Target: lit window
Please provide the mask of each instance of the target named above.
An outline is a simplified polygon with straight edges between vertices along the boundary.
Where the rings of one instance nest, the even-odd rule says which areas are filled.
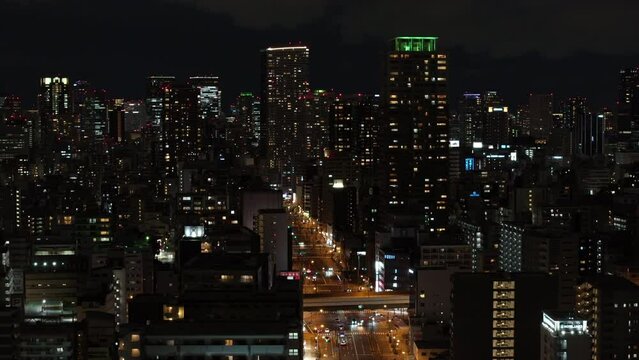
[[[140,357],[141,353],[140,355],[140,350],[137,348],[133,348],[131,351],[131,357],[137,358]]]

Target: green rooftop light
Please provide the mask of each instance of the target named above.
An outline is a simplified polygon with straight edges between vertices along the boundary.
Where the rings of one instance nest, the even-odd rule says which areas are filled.
[[[395,51],[406,52],[431,52],[436,51],[436,44],[439,37],[397,37],[393,39]]]
[[[240,95],[242,97],[248,97],[253,96],[252,92],[241,92]]]

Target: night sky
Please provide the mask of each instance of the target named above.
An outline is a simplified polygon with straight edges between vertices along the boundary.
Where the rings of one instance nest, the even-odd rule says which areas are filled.
[[[311,87],[346,92],[379,92],[384,49],[388,39],[397,35],[440,35],[440,45],[450,52],[450,95],[456,97],[464,91],[499,90],[510,103],[523,102],[529,92],[553,91],[560,96],[580,95],[589,97],[595,106],[612,105],[616,97],[619,68],[639,65],[639,0],[440,0],[171,0],[83,0],[0,0],[0,91],[24,96],[28,104],[33,103],[40,75],[65,74],[74,80],[85,79],[107,90],[114,97],[143,98],[146,75],[169,74],[184,77],[194,74],[213,74],[221,76],[225,104],[243,90],[257,91],[259,87],[259,49],[272,45],[303,43],[311,47]]]

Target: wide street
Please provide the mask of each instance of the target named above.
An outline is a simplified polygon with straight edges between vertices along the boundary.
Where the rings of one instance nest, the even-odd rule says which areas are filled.
[[[299,207],[289,209],[294,232],[293,251],[293,269],[302,272],[304,277],[304,294],[336,293],[345,292],[349,289],[353,290],[358,289],[356,285],[350,284],[342,277],[341,272],[345,265],[341,248],[333,242],[332,236],[324,225],[304,214]]]
[[[405,310],[390,310],[332,311],[304,312],[304,336],[305,342],[304,349],[304,359],[348,359],[363,360],[386,359],[392,360],[408,359],[409,349],[407,344],[408,332],[407,316]]]

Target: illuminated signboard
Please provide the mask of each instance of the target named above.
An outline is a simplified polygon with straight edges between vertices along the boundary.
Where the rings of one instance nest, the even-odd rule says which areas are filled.
[[[470,171],[474,170],[475,163],[475,159],[473,158],[466,158],[465,161],[465,171]]]
[[[188,238],[199,238],[204,237],[204,227],[202,226],[185,226],[184,229],[184,236]]]
[[[376,262],[375,260],[375,289],[374,287],[375,292],[383,292],[385,287],[384,284],[384,263],[381,261],[377,260]]]
[[[300,280],[300,273],[298,272],[280,272],[279,275],[280,277],[284,277],[288,280]]]

